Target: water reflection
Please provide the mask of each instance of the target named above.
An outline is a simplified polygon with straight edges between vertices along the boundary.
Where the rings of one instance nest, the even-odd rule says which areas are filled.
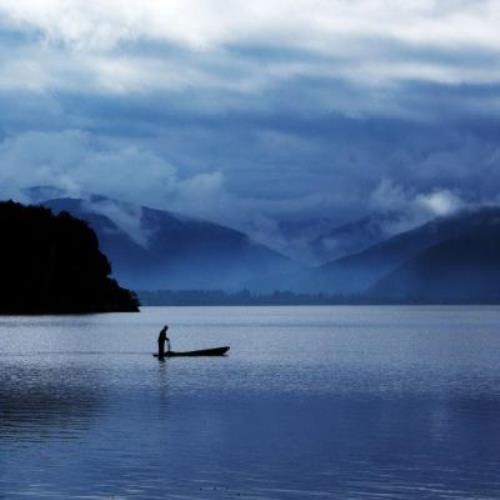
[[[50,439],[56,434],[58,439],[69,439],[76,438],[90,426],[97,409],[103,402],[104,390],[95,373],[78,366],[53,366],[28,359],[19,358],[16,363],[0,361],[0,443],[8,441],[18,444]]]

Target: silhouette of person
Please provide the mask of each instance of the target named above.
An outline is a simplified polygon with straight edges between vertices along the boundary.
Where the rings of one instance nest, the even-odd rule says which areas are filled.
[[[159,334],[158,341],[158,356],[160,357],[164,357],[165,355],[165,343],[169,343],[167,344],[168,348],[168,351],[170,351],[170,341],[167,335],[168,326],[166,324],[161,330]]]

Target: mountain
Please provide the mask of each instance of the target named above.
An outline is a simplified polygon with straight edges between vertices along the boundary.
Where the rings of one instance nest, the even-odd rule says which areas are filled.
[[[387,212],[383,213],[374,213],[343,225],[334,227],[322,233],[311,241],[310,245],[314,254],[320,262],[326,262],[334,260],[350,254],[357,253],[385,239],[396,232],[398,232],[396,228],[404,223],[403,215],[395,212]]]
[[[426,249],[398,267],[380,280],[368,290],[367,295],[379,301],[385,301],[429,303],[500,303],[500,218],[497,223],[479,228],[466,235],[445,241]]]
[[[297,271],[298,267],[293,261],[266,247],[253,242],[243,233],[220,225],[170,212],[137,206],[100,196],[92,195],[87,199],[61,198],[44,201],[43,205],[51,208],[56,212],[66,211],[87,221],[96,232],[103,249],[110,258],[115,276],[128,286],[137,289],[219,289],[234,290],[258,282],[260,287],[272,282],[272,275]]]
[[[138,304],[134,294],[119,286],[117,282],[109,277],[111,269],[106,256],[100,251],[96,235],[85,222],[63,212],[56,216],[49,209],[42,207],[25,206],[11,201],[0,203],[0,230],[2,237],[0,248],[0,273],[2,277],[0,289],[0,314],[59,314],[122,311],[134,312],[138,310]]]
[[[387,211],[375,211],[364,216],[339,225],[333,217],[322,216],[314,218],[309,217],[279,220],[277,227],[281,240],[287,242],[283,252],[292,257],[310,264],[321,265],[351,254],[358,253],[394,235],[424,223],[423,216],[419,218],[406,211]]]
[[[444,241],[455,239],[481,229],[496,226],[500,220],[500,207],[484,207],[479,209],[460,212],[452,216],[440,217],[409,231],[396,235],[361,252],[341,258],[307,272],[302,272],[295,275],[294,279],[287,282],[294,290],[349,294],[357,294],[365,291],[384,276],[394,270],[406,261],[411,259],[421,252]]]

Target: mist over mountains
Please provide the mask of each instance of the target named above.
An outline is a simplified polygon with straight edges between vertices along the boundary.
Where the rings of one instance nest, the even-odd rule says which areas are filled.
[[[58,191],[37,188],[30,191],[30,197],[57,212],[67,211],[88,221],[96,232],[103,250],[111,260],[114,274],[124,284],[137,290],[223,290],[233,292],[246,288],[255,293],[272,293],[277,290],[286,290],[300,294],[321,294],[379,301],[412,302],[495,301],[498,297],[496,279],[500,263],[500,207],[486,207],[461,210],[452,215],[438,217],[409,230],[390,235],[387,228],[404,227],[404,218],[397,212],[373,213],[347,224],[336,226],[326,216],[308,231],[299,224],[285,228],[294,239],[302,234],[320,262],[332,258],[323,264],[307,267],[255,241],[242,232],[210,222],[176,213],[139,206],[96,195],[79,198],[59,197],[41,201],[47,194],[58,195]]]
[[[451,216],[437,218],[412,230],[401,233],[372,246],[361,252],[341,258],[314,269],[305,276],[299,277],[296,282],[297,289],[319,292],[346,294],[365,294],[374,299],[435,301],[465,298],[479,297],[480,286],[468,294],[460,294],[455,288],[468,286],[465,276],[477,283],[492,283],[484,288],[484,296],[491,296],[491,291],[498,287],[490,271],[500,267],[500,254],[492,251],[500,234],[500,209],[496,207],[485,207],[473,210],[465,210]],[[437,262],[441,262],[441,271],[438,267]]]
[[[395,212],[381,212],[371,214],[351,222],[338,226],[330,227],[328,231],[323,232],[311,240],[310,245],[313,252],[317,259],[322,263],[326,263],[351,254],[359,252],[393,235],[395,226],[403,221],[402,214]]]
[[[419,253],[413,258],[405,262],[378,281],[368,290],[367,295],[385,301],[390,301],[417,303],[500,303],[500,223],[494,225],[478,227],[470,233],[439,243]]]
[[[189,289],[195,288],[208,289],[220,288],[230,290],[244,287],[258,275],[264,284],[271,286],[272,275],[298,271],[299,266],[288,258],[262,245],[255,243],[242,233],[220,225],[170,212],[138,206],[91,194],[87,199],[61,198],[43,201],[43,205],[58,213],[65,211],[88,221],[97,234],[102,248],[111,260],[114,274],[126,285],[136,289],[156,289],[160,288]]]

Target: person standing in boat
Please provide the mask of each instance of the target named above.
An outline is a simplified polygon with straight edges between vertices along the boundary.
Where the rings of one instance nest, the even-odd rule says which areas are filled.
[[[170,339],[167,337],[168,325],[165,325],[161,330],[159,334],[158,341],[158,356],[160,357],[164,357],[165,355],[165,344],[167,344],[167,352],[171,351],[170,350]]]

